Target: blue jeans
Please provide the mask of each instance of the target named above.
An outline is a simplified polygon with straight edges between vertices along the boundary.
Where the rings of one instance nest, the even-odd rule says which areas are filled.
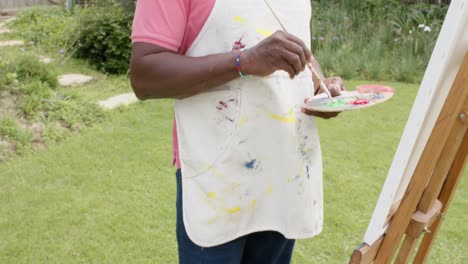
[[[177,212],[177,222],[176,229],[178,245],[179,263],[182,264],[289,264],[292,256],[295,240],[287,239],[280,233],[272,231],[259,232],[250,234],[236,239],[232,241],[218,246],[205,248],[194,244],[187,235],[183,220],[182,203],[182,188],[181,171],[177,170],[176,174],[177,182],[177,198],[176,202]]]

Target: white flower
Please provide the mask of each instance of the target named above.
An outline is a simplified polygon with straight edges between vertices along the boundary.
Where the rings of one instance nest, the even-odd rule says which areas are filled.
[[[424,32],[431,32],[431,28],[429,26],[425,26],[424,28]]]
[[[412,34],[414,32],[411,30],[410,29],[409,34]]]
[[[420,24],[419,23],[418,28],[424,28],[425,26],[425,24]]]

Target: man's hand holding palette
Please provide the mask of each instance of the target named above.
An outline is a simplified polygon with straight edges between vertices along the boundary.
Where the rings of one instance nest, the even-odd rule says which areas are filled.
[[[332,100],[324,93],[318,95],[308,99],[303,107],[308,110],[318,112],[338,112],[347,111],[370,107],[384,102],[391,98],[394,94],[394,89],[388,86],[371,84],[369,85],[362,85],[357,87],[356,91],[345,91],[341,92],[341,95],[334,97],[334,101]]]

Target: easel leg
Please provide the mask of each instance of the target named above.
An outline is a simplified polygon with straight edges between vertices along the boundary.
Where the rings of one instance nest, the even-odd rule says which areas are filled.
[[[466,53],[461,67],[459,71],[437,120],[411,179],[409,183],[402,201],[394,217],[375,259],[375,263],[390,263],[397,249],[397,246],[400,242],[411,219],[411,215],[415,212],[428,182],[443,149],[443,145],[439,142],[446,142],[451,131],[446,128],[452,128],[458,118],[458,114],[466,110],[464,103],[468,95],[468,89],[466,89],[468,81],[468,53]]]
[[[404,241],[401,246],[395,263],[401,264],[405,264],[410,262],[410,258],[414,256],[414,251],[422,235],[431,232],[426,228],[429,226],[434,222],[435,222],[442,208],[442,203],[438,200],[436,200],[431,208],[426,212],[417,211],[413,216],[411,221],[407,228],[405,235]],[[445,173],[447,176],[448,172]]]
[[[400,248],[397,258],[395,262],[397,264],[404,264],[409,263],[410,258],[416,247],[417,243],[419,239],[417,238],[412,238],[408,236],[406,236],[401,247]]]
[[[443,205],[442,212],[444,215],[447,212],[455,191],[458,185],[460,179],[464,171],[465,166],[467,161],[468,147],[468,133],[465,133],[461,146],[459,150],[456,155],[455,160],[450,171],[446,181],[440,194],[439,198]],[[414,263],[424,263],[431,248],[435,237],[436,237],[439,230],[442,222],[442,218],[438,218],[430,227],[431,233],[426,235],[423,240],[420,246],[417,254],[415,258]]]

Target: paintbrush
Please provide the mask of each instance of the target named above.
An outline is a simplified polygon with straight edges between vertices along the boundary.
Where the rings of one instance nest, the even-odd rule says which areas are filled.
[[[319,81],[320,86],[324,91],[329,98],[334,102],[336,102],[336,101],[332,96],[329,90],[325,84],[322,79],[313,67],[311,63],[309,62],[308,61],[307,66],[316,77]],[[273,15],[277,21],[280,25],[282,29],[286,32],[288,32],[287,30],[281,21],[272,7],[269,3],[268,0],[264,0],[265,4],[266,4]]]

